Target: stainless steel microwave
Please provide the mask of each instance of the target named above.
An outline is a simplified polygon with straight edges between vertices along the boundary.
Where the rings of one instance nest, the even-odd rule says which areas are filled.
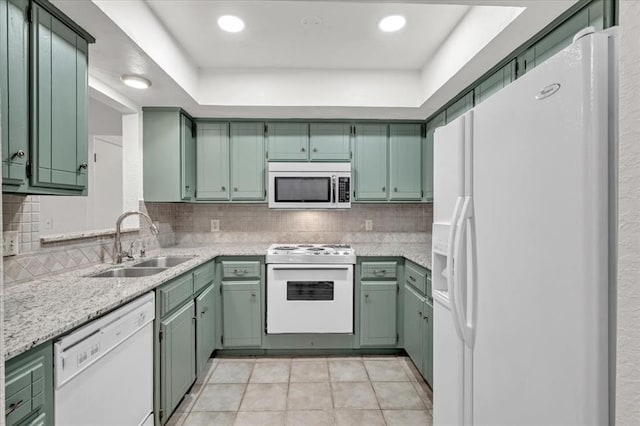
[[[268,182],[269,208],[286,209],[330,209],[351,208],[351,163],[318,163],[270,162],[268,166]]]

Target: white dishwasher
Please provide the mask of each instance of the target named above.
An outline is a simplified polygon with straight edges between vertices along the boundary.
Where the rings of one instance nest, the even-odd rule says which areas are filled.
[[[56,341],[54,347],[55,379],[54,411],[56,425],[65,426],[126,426],[153,425],[153,324],[155,309],[154,293],[150,292],[124,306]]]

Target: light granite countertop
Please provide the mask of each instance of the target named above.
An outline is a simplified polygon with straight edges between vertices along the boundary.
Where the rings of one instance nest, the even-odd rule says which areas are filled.
[[[163,255],[194,256],[193,259],[155,275],[138,278],[90,278],[86,276],[112,268],[112,264],[101,264],[12,286],[5,289],[4,302],[4,338],[5,360],[12,358],[48,340],[60,336],[73,329],[122,305],[191,269],[218,256],[265,256],[269,243],[249,243],[231,244],[227,243],[198,247],[177,247],[155,250],[148,254],[148,258]],[[357,256],[370,256],[403,257],[425,268],[431,269],[431,244],[377,243],[352,243]],[[139,258],[128,263],[140,262]]]

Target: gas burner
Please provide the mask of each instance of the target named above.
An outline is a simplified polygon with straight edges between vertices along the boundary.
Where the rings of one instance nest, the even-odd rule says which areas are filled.
[[[310,244],[300,244],[296,246],[299,248],[311,248],[314,246]]]
[[[276,246],[278,247],[274,247],[273,250],[284,251],[289,251],[296,250],[297,247],[293,246]]]
[[[307,251],[317,252],[321,251],[325,251],[325,248],[319,247],[312,247],[314,246],[307,248]]]

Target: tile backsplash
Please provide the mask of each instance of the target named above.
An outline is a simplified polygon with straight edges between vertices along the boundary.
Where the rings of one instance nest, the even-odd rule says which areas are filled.
[[[141,226],[140,231],[124,234],[122,239],[125,249],[133,240],[143,240],[148,248],[169,247],[178,244],[207,244],[254,241],[293,242],[424,242],[424,235],[430,233],[432,220],[432,204],[353,204],[349,210],[332,211],[318,210],[298,211],[269,209],[266,204],[208,204],[148,203],[140,202],[140,209],[148,213],[160,229],[160,234],[156,236],[150,234],[146,226]],[[3,194],[3,231],[18,231],[20,255],[4,257],[4,282],[9,285],[44,277],[48,274],[62,272],[76,268],[112,261],[113,234],[46,243],[41,241],[40,197],[9,194]],[[212,232],[212,220],[219,220],[219,231]],[[365,230],[365,220],[372,220],[372,231]]]

